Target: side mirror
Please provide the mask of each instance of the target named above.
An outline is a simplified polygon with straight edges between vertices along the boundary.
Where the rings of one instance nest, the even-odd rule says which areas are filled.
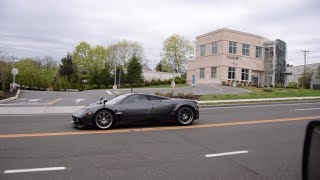
[[[103,99],[103,97],[101,97],[99,101],[100,103],[104,103],[104,104],[109,100],[107,99]]]
[[[320,178],[320,173],[319,169],[320,165],[320,121],[313,121],[308,124],[306,132],[304,145],[303,152],[302,173],[303,180],[319,180]]]

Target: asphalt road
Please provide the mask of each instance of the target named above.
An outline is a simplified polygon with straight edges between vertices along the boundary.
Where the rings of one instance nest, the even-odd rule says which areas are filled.
[[[200,119],[191,126],[184,127],[172,125],[161,125],[157,124],[120,127],[107,131],[99,131],[90,129],[82,130],[73,129],[70,125],[70,115],[22,115],[17,116],[0,115],[0,179],[238,179],[280,179],[287,180],[301,179],[301,164],[303,140],[306,126],[309,120],[320,118],[320,102],[302,104],[277,104],[236,106],[204,108],[200,110]],[[48,169],[37,169],[32,172],[16,173],[22,170],[32,171],[32,168],[50,168]]]

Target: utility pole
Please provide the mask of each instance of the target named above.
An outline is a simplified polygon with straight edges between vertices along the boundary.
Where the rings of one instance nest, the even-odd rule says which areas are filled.
[[[304,54],[304,71],[306,71],[306,56],[308,52],[311,52],[307,50],[301,50]]]

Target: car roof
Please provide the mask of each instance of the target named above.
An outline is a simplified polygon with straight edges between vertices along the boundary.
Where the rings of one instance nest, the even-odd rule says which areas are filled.
[[[140,93],[135,92],[131,93],[127,93],[125,94],[129,96],[130,95],[144,95],[158,97],[170,99],[168,97],[156,95],[145,93]]]

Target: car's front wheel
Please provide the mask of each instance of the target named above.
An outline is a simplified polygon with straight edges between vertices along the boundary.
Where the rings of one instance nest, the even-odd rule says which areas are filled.
[[[101,110],[97,112],[94,118],[94,122],[97,128],[98,127],[100,129],[108,129],[113,125],[114,121],[114,117],[112,113],[110,111],[106,110]]]
[[[194,112],[192,108],[187,106],[183,106],[181,107],[177,110],[177,112],[176,117],[179,124],[184,125],[188,125],[192,124],[192,123],[194,119]]]

